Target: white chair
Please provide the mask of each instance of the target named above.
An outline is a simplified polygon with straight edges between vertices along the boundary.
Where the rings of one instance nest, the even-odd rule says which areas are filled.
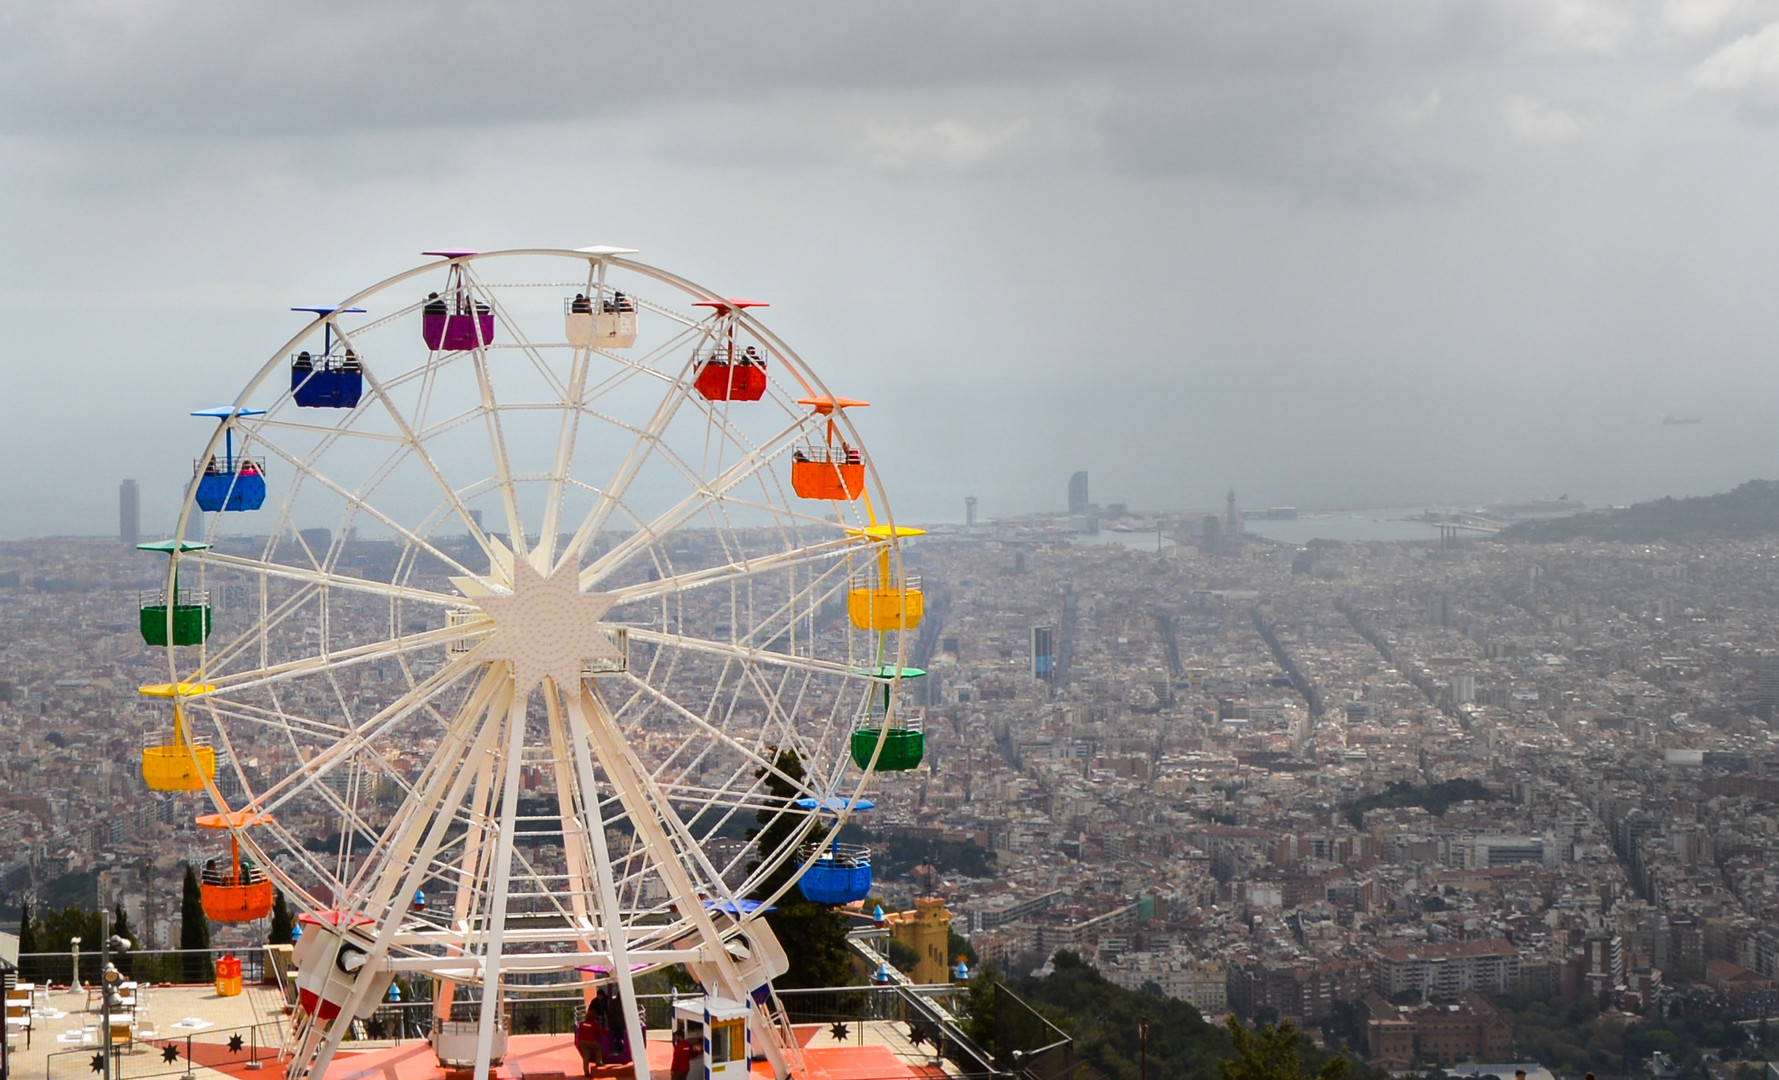
[[[34,1026],[28,1000],[24,1001],[8,1000],[5,1004],[5,1024],[8,1037],[23,1031],[27,1048],[29,1047]]]

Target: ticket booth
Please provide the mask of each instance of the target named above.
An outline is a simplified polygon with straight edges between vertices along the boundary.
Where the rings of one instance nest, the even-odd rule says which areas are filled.
[[[676,1002],[674,1013],[675,1028],[694,1038],[701,1033],[702,1058],[694,1058],[688,1080],[745,1080],[749,1076],[751,1049],[747,1005],[713,996]]]

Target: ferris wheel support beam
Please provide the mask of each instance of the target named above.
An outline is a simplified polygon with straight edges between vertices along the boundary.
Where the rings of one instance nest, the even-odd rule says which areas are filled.
[[[488,667],[476,694],[461,712],[447,737],[450,752],[434,755],[435,773],[425,794],[409,803],[410,811],[402,835],[387,866],[404,868],[401,886],[391,888],[395,874],[386,872],[365,910],[388,909],[353,987],[334,1022],[322,1033],[319,1021],[313,1019],[299,1046],[299,1059],[314,1055],[310,1066],[298,1074],[321,1079],[370,989],[373,974],[381,968],[401,921],[388,898],[410,896],[424,878],[455,815],[447,809],[459,806],[472,775],[470,770],[451,765],[467,758],[485,760],[500,725],[493,720],[493,714],[506,704],[502,691],[511,681],[501,666]]]
[[[484,754],[478,761],[476,775],[464,840],[463,871],[464,882],[473,882],[481,880],[486,851],[486,814],[481,811],[491,796],[493,784],[493,758]],[[461,882],[454,895],[452,927],[466,927],[475,899],[475,888]],[[445,980],[438,989],[435,1014],[440,1021],[449,1020],[456,986],[455,981]],[[469,946],[460,935],[447,951],[448,956],[461,955]]]
[[[590,740],[613,787],[617,789],[633,827],[647,847],[657,853],[655,865],[678,902],[683,916],[690,918],[702,943],[710,949],[713,968],[723,991],[735,1002],[750,1001],[734,961],[723,946],[723,940],[655,811],[650,796],[647,775],[632,759],[628,746],[617,736],[615,723],[600,696],[584,680],[578,700],[570,699],[571,735]],[[777,1040],[769,1037],[761,1042],[778,1080],[788,1080],[791,1074]]]
[[[551,749],[551,762],[557,789],[559,822],[563,833],[563,846],[568,882],[588,881],[589,872],[598,873],[601,887],[609,878],[609,865],[603,866],[598,858],[589,858],[593,830],[600,829],[600,839],[603,843],[603,831],[597,820],[596,788],[586,787],[592,779],[591,772],[581,775],[581,791],[593,790],[595,796],[586,819],[576,812],[574,803],[575,779],[558,691],[553,685],[544,694]],[[579,888],[568,889],[570,905],[583,949],[592,949],[592,942],[587,931],[590,921],[585,892]],[[610,928],[617,915],[616,905],[606,906],[602,895],[601,904],[607,914],[601,919],[608,943],[616,939]],[[589,971],[583,981],[590,984],[594,981]],[[590,985],[583,995],[590,993]]]
[[[506,726],[506,751],[500,763],[503,784],[501,817],[497,834],[495,858],[489,888],[488,935],[483,957],[485,972],[479,1009],[477,1052],[474,1080],[488,1080],[494,1030],[500,1015],[498,981],[500,977],[518,799],[520,785],[528,693],[519,693],[515,687],[509,691]],[[509,680],[513,678],[508,665],[496,664],[490,670],[502,671]]]
[[[577,718],[584,730],[587,726],[585,714],[577,709],[572,695],[569,699],[570,744],[573,748],[585,829],[590,844],[601,915],[601,923],[624,1010],[636,1080],[650,1080],[650,1072],[628,952],[628,939],[619,905],[599,802],[597,780],[585,733],[571,730]],[[562,688],[565,697],[578,690],[582,698],[589,696],[583,686],[572,689]],[[559,689],[552,682],[547,694],[554,700]],[[614,775],[607,765],[608,779]]]

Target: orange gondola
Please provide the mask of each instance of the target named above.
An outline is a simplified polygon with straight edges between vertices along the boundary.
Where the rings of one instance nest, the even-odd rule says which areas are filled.
[[[270,815],[241,811],[201,815],[196,823],[203,828],[230,829],[231,861],[227,868],[219,867],[216,859],[208,860],[202,874],[200,885],[202,906],[206,916],[213,921],[243,922],[266,918],[275,903],[273,885],[262,869],[241,858],[237,830],[267,823],[271,820]]]
[[[813,408],[817,414],[831,417],[826,424],[825,442],[796,448],[793,452],[791,475],[793,491],[801,498],[831,500],[855,500],[865,492],[865,468],[860,451],[839,436],[831,414],[837,409],[864,407],[869,402],[835,397],[801,398],[798,403]]]

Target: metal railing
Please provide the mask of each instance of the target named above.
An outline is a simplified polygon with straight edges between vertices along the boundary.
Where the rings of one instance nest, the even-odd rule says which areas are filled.
[[[284,1035],[284,1024],[279,1021],[266,1021],[258,1024],[233,1027],[211,1027],[196,1031],[184,1031],[172,1028],[135,1033],[127,1043],[115,1043],[111,1048],[111,1075],[114,1080],[138,1080],[142,1078],[192,1075],[195,1065],[217,1070],[269,1061],[278,1056]],[[91,1040],[47,1053],[45,1063],[45,1080],[93,1080],[104,1041],[103,1033],[96,1027],[83,1033]]]
[[[875,569],[856,572],[852,576],[849,583],[849,588],[855,591],[866,590],[892,592],[896,591],[917,593],[922,591],[922,578],[918,575],[904,575],[900,581],[882,579]]]
[[[206,606],[211,602],[208,590],[183,586],[177,589],[175,596],[175,606],[179,608],[191,608]],[[164,588],[139,591],[139,608],[150,608],[165,609],[167,592]]]
[[[312,354],[303,351],[290,356],[292,371],[309,371],[326,374],[349,373],[361,373],[363,369],[361,360],[355,353],[349,352],[341,354]]]
[[[265,473],[265,459],[239,455],[233,458],[233,470],[228,469],[228,460],[219,460],[215,457],[208,459],[193,459],[194,475],[241,476]]]
[[[201,984],[213,981],[215,958],[232,955],[241,961],[243,981],[250,984],[262,983],[266,973],[263,950],[255,946],[238,949],[216,948],[200,950],[136,950],[111,955],[112,962],[126,978],[149,984]],[[72,951],[24,953],[19,956],[19,981],[50,985],[66,986],[75,975],[75,955]],[[91,985],[101,980],[101,963],[99,951],[80,950],[78,957],[80,982]]]
[[[860,452],[857,448],[842,446],[829,446],[818,444],[811,444],[793,448],[793,461],[820,464],[862,464]]]

